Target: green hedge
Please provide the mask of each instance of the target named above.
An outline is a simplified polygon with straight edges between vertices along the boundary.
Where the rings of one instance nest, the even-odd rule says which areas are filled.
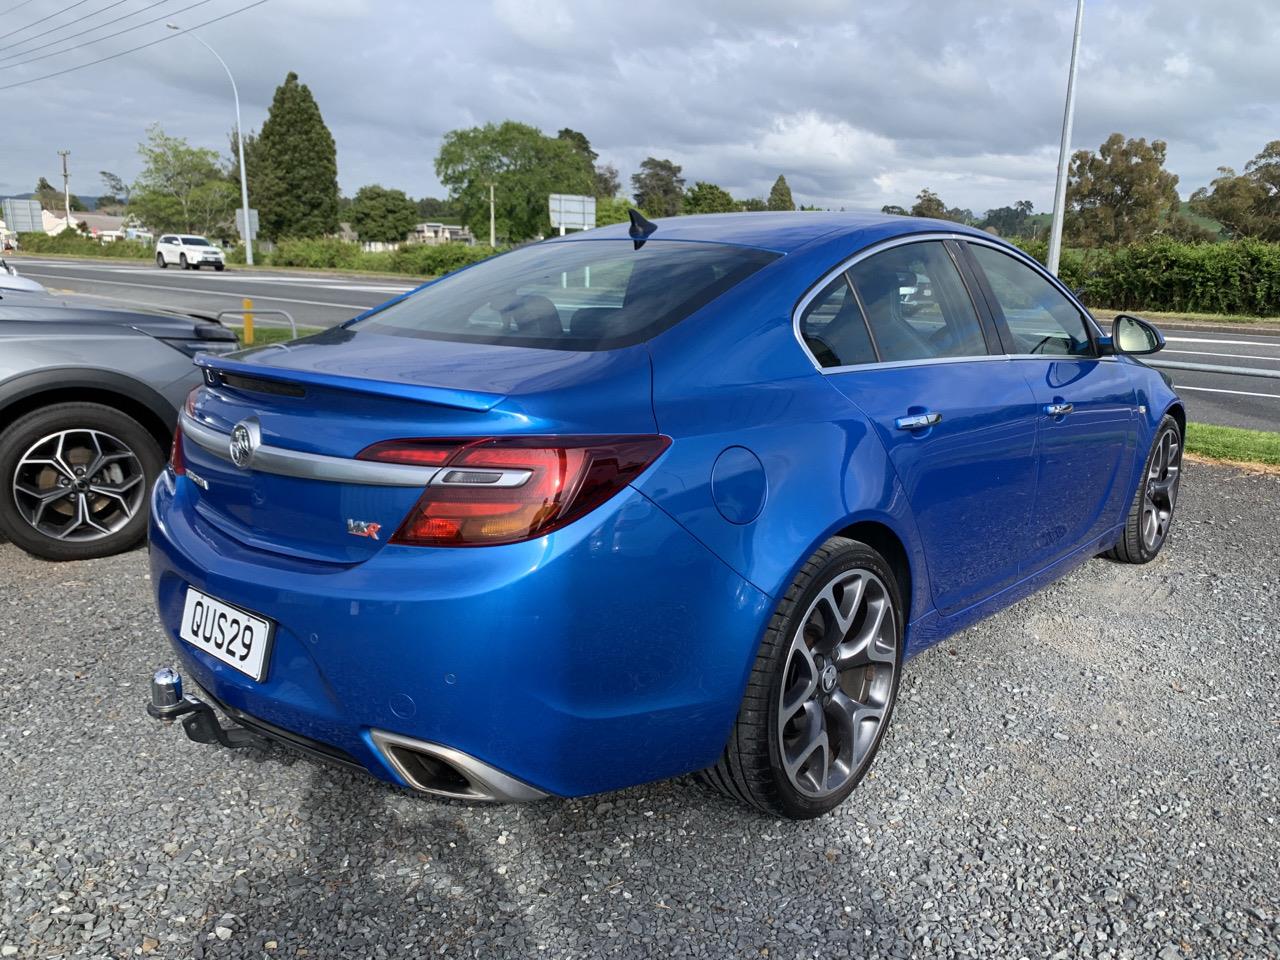
[[[55,236],[34,232],[19,234],[19,246],[23,253],[51,253],[93,257],[116,257],[128,259],[150,259],[153,255],[153,248],[147,244],[133,240],[120,240],[105,243],[69,230]]]
[[[434,245],[406,245],[394,251],[378,252],[364,252],[358,244],[328,238],[324,239],[286,240],[278,242],[272,251],[255,250],[255,263],[259,265],[299,267],[317,269],[357,270],[396,273],[424,277],[439,276],[493,255],[494,251],[486,246],[473,246],[457,243]],[[245,262],[243,246],[238,246],[228,254],[228,262],[239,265]]]
[[[1063,249],[1058,275],[1071,289],[1083,289],[1086,304],[1123,310],[1280,316],[1280,245],[1251,239],[1217,243],[1188,243],[1161,238],[1115,249]],[[1036,241],[1019,245],[1043,263],[1047,255],[1047,243]]]

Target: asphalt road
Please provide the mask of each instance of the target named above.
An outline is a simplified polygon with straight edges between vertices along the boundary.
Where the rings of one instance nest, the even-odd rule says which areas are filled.
[[[288,311],[300,326],[331,327],[414,287],[412,279],[402,281],[368,277],[240,270],[231,265],[221,273],[208,269],[185,271],[173,266],[161,271],[155,264],[117,263],[10,257],[21,274],[39,281],[53,291],[81,294],[183,313],[241,309],[243,298],[251,298],[258,308]]]
[[[1165,369],[1185,402],[1190,420],[1261,430],[1280,431],[1280,334],[1224,332],[1166,328],[1166,348],[1149,359],[1152,366]],[[1165,367],[1166,363],[1191,363],[1216,366],[1239,367],[1272,372],[1277,379],[1195,371]]]
[[[777,822],[726,802],[688,778],[596,797],[519,806],[471,806],[420,797],[277,750],[232,752],[194,744],[145,716],[150,671],[172,657],[156,621],[143,551],[86,563],[45,564],[0,544],[0,953],[19,958],[523,958],[664,957],[1176,960],[1280,957],[1280,476],[1188,464],[1177,520],[1164,553],[1144,568],[1095,560],[1057,584],[908,663],[898,708],[872,774],[836,814],[808,823]]]
[[[245,297],[252,298],[257,308],[288,311],[300,325],[330,327],[413,287],[412,282],[369,277],[238,270],[230,266],[225,272],[165,270],[146,264],[21,258],[13,258],[21,273],[41,281],[50,289],[182,312],[206,312],[240,308]],[[1202,422],[1264,430],[1280,431],[1280,380],[1172,369],[1168,371],[1185,399],[1191,419]],[[1280,334],[1180,330],[1167,328],[1168,347],[1151,360],[1157,368],[1167,362],[1207,364],[1219,367],[1241,366],[1280,372]]]

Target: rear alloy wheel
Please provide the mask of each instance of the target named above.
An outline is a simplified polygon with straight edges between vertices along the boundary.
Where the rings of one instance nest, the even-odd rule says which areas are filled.
[[[117,410],[98,404],[65,402],[23,416],[0,435],[0,530],[18,547],[49,560],[88,559],[110,555],[135,546],[145,536],[148,493],[164,462],[159,444],[139,423]]]
[[[156,260],[157,266],[164,270],[168,265],[162,253],[156,253]]]
[[[1159,426],[1144,468],[1144,472],[1127,516],[1122,537],[1104,556],[1120,562],[1142,564],[1149,562],[1157,556],[1167,539],[1176,505],[1181,475],[1183,445],[1181,428],[1174,417],[1166,415]]]
[[[899,685],[902,643],[902,609],[895,578],[884,558],[869,546],[846,538],[831,538],[804,567],[772,618],[761,647],[736,723],[721,760],[703,776],[727,795],[773,814],[796,819],[817,817],[840,805],[866,773],[887,728]]]

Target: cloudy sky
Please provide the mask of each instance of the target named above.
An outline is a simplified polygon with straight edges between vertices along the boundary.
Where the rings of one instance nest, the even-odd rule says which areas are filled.
[[[239,82],[247,128],[260,127],[275,87],[291,68],[310,86],[337,141],[341,187],[349,194],[370,181],[402,188],[415,196],[441,194],[432,163],[444,131],[491,121],[517,119],[553,133],[565,125],[585,132],[598,152],[627,178],[647,154],[674,159],[689,180],[717,181],[736,196],[763,195],[778,173],[785,173],[799,202],[854,208],[909,202],[923,185],[976,212],[1026,198],[1045,210],[1051,199],[1075,0],[646,0],[269,0],[198,32],[224,56]],[[97,171],[108,168],[130,179],[139,172],[136,144],[152,121],[197,144],[225,150],[233,117],[228,85],[216,61],[192,38],[164,30],[165,18],[189,27],[248,5],[243,0],[0,0],[0,194],[30,191],[40,175],[58,183],[58,149],[71,149],[72,192],[101,193]],[[1280,4],[1270,0],[1087,0],[1074,147],[1096,147],[1111,131],[1169,141],[1169,162],[1184,196],[1213,177],[1218,165],[1239,166],[1280,135]],[[30,80],[161,38],[149,48],[49,79]],[[129,14],[128,18],[59,44],[54,41]],[[59,52],[123,29],[119,37]]]

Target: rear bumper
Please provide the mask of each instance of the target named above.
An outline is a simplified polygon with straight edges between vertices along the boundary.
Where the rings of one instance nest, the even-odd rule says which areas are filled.
[[[456,752],[540,792],[565,796],[588,794],[685,773],[714,763],[728,736],[772,601],[738,576],[647,499],[630,489],[580,521],[539,540],[506,546],[451,550],[387,546],[359,564],[301,561],[250,548],[216,530],[194,512],[192,483],[164,474],[153,492],[150,558],[158,611],[184,673],[228,710],[338,752],[384,780],[413,787],[415,776],[386,744],[404,739]],[[258,684],[176,638],[187,584],[272,619],[278,626],[265,679]]]

